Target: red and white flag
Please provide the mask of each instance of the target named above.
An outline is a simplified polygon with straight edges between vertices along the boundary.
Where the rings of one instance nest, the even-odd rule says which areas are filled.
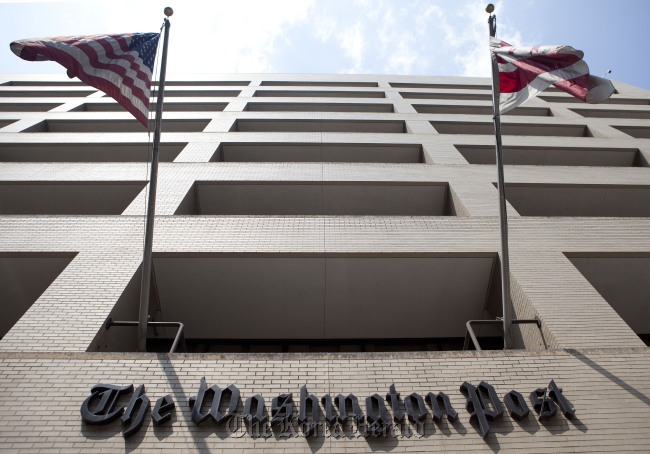
[[[12,42],[9,47],[20,58],[30,61],[54,61],[65,67],[71,77],[78,77],[81,81],[102,91],[112,97],[136,118],[139,122],[148,127],[149,100],[153,66],[160,33],[129,33],[121,34],[25,39]]]
[[[490,41],[491,50],[497,59],[500,82],[500,112],[506,112],[534,97],[540,92],[552,85],[588,103],[599,103],[605,101],[614,93],[615,89],[609,80],[589,75],[589,68],[583,60],[584,53],[569,46],[552,46],[518,47],[512,46],[491,36]]]

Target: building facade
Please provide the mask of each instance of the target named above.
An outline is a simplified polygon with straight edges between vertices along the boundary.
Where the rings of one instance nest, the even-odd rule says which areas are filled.
[[[273,452],[457,451],[612,452],[647,451],[650,440],[650,184],[650,92],[616,82],[617,93],[604,105],[587,105],[553,89],[502,117],[513,310],[516,319],[538,319],[540,323],[513,326],[514,350],[500,350],[500,332],[484,326],[477,332],[484,351],[462,350],[467,320],[493,320],[501,315],[499,260],[500,244],[490,80],[437,77],[243,74],[172,79],[166,88],[156,210],[150,320],[184,323],[187,353],[168,353],[176,329],[150,328],[148,353],[137,352],[137,329],[107,325],[107,320],[137,321],[151,135],[110,98],[92,88],[60,76],[0,75],[0,285],[3,294],[0,333],[0,452],[200,452],[262,450]]]

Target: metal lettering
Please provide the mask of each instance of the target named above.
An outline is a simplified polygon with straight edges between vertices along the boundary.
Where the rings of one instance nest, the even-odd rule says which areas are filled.
[[[189,405],[192,410],[191,415],[193,422],[197,425],[202,423],[211,417],[210,411],[205,414],[201,413],[201,409],[206,398],[206,394],[212,394],[214,399],[214,388],[207,388],[207,384],[204,377],[201,377],[200,383],[198,391],[196,396],[190,397],[189,401]]]
[[[271,418],[271,424],[273,425],[280,424],[285,425],[293,419],[293,406],[292,393],[288,394],[282,394],[276,397],[272,401]]]
[[[325,409],[325,419],[329,425],[335,424],[337,420],[337,415],[335,412],[332,397],[328,394],[321,398],[321,401]]]
[[[401,423],[404,421],[405,417],[404,413],[400,410],[399,401],[400,393],[396,392],[395,385],[391,384],[389,389],[389,393],[386,394],[386,399],[391,405],[394,421],[397,423]]]
[[[413,393],[408,396],[404,399],[405,406],[409,421],[412,423],[421,422],[425,420],[428,414],[424,400],[418,393]]]
[[[170,394],[162,397],[157,400],[152,413],[152,418],[155,425],[158,426],[163,424],[171,419],[171,410],[175,409],[175,404]],[[161,412],[165,412],[164,414]]]
[[[265,404],[264,400],[262,396],[258,394],[253,396],[246,399],[244,407],[244,419],[250,424],[264,424],[268,421],[268,416],[265,410]],[[253,407],[256,410],[253,414]]]
[[[352,416],[358,425],[364,423],[365,417],[357,399],[353,394],[350,394],[346,397],[340,394],[335,397],[335,403],[337,406],[339,415],[337,420],[341,424],[345,424],[350,416]],[[349,405],[351,410],[351,415],[347,411]]]
[[[571,403],[566,399],[562,393],[562,389],[558,387],[552,379],[549,385],[549,396],[556,401],[562,412],[567,419],[573,419],[575,416],[575,411]]]
[[[91,395],[82,404],[80,410],[83,421],[88,424],[95,425],[107,424],[120,417],[124,411],[124,407],[115,408],[117,402],[120,396],[124,394],[130,394],[133,390],[133,385],[123,386],[119,386],[108,384],[99,384],[91,387]],[[91,410],[94,402],[99,399],[99,403]]]
[[[306,385],[303,385],[300,390],[300,405],[298,421],[303,426],[303,430],[305,437],[310,437],[316,434],[320,412],[319,401],[313,394],[308,393]],[[307,413],[307,407],[311,406],[311,424],[307,425],[305,430],[305,424],[308,420]]]
[[[433,411],[432,416],[434,422],[439,423],[441,420],[443,413],[447,415],[447,420],[452,423],[458,420],[458,414],[453,408],[448,397],[445,393],[441,392],[436,395],[435,393],[429,392],[425,398],[425,401],[429,403]]]
[[[365,430],[365,436],[380,437],[386,437],[390,428],[390,418],[383,399],[379,394],[374,394],[366,399],[366,404],[367,426]]]
[[[493,387],[482,380],[477,388],[467,382],[463,383],[460,388],[461,392],[466,395],[466,407],[470,414],[470,422],[474,420],[478,424],[480,436],[484,437],[488,434],[490,429],[488,420],[495,420],[499,418],[503,415],[503,408]],[[494,409],[491,411],[484,401],[484,394],[487,394],[488,398]]]
[[[528,417],[530,411],[527,405],[523,396],[519,393],[513,390],[504,396],[504,401],[511,417],[518,421],[520,421]]]
[[[141,427],[144,421],[146,415],[150,409],[150,399],[146,396],[144,385],[140,385],[135,391],[121,419],[123,425],[129,425],[129,427],[123,431],[123,437],[128,438],[137,432]],[[133,422],[131,424],[136,406],[138,409]]]
[[[227,388],[222,389],[215,385],[210,388],[214,390],[214,396],[210,411],[210,414],[217,423],[220,424],[226,422],[235,416],[238,404],[240,393],[237,387],[231,384]],[[220,408],[225,400],[226,395],[229,397],[228,406],[225,413],[220,411]]]
[[[547,397],[545,388],[539,388],[530,393],[530,400],[535,410],[538,414],[538,420],[542,421],[547,420],[555,416],[557,412],[557,407],[553,401],[548,397]]]

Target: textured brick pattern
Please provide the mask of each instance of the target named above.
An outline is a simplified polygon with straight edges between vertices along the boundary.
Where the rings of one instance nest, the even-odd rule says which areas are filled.
[[[494,138],[489,135],[438,134],[429,122],[457,121],[489,123],[489,115],[418,114],[411,105],[490,106],[490,100],[425,99],[428,94],[490,94],[486,89],[395,87],[391,83],[481,84],[485,80],[475,79],[376,77],[377,87],[327,87],[322,90],[386,93],[384,98],[363,98],[364,103],[393,103],[394,113],[330,112],[246,112],[247,102],[351,102],[341,97],[254,97],[263,80],[283,80],[283,76],[241,75],[241,80],[251,81],[236,98],[213,98],[209,101],[229,103],[224,112],[165,112],[165,119],[211,119],[204,132],[163,133],[163,141],[187,143],[174,162],[160,164],[155,245],[155,252],[258,253],[436,254],[473,252],[497,253],[499,245],[496,173],[492,165],[469,165],[454,145],[492,146]],[[0,343],[0,350],[85,350],[139,264],[146,192],[142,191],[120,216],[2,216],[0,251],[17,253],[45,251],[79,253],[69,266]],[[649,219],[563,218],[523,218],[509,206],[513,292],[513,301],[519,317],[540,316],[546,341],[549,347],[641,346],[641,342],[564,256],[565,252],[650,253]],[[186,217],[172,216],[196,181],[435,182],[448,184],[458,218],[421,217]],[[209,162],[221,143],[398,143],[422,145],[426,164],[286,163]],[[639,149],[640,160],[647,156],[650,146],[611,127],[647,125],[647,120],[583,117],[571,109],[591,106],[534,100],[528,105],[550,109],[551,117],[504,116],[504,124],[586,125],[594,137],[504,136],[504,146],[534,146],[606,149]],[[147,143],[148,133],[28,133],[20,131],[43,120],[120,119],[129,117],[124,112],[68,112],[84,102],[84,98],[28,98],[8,98],[15,103],[45,102],[62,103],[49,112],[0,112],[0,118],[21,120],[0,129],[0,143]],[[145,181],[149,173],[146,163],[84,163],[0,163],[0,181]],[[506,180],[510,183],[648,185],[650,175],[647,167],[506,166]],[[408,134],[309,132],[228,132],[236,119],[367,120],[404,120]],[[618,98],[650,99],[648,92],[618,83]],[[540,335],[521,327],[520,342],[530,348],[544,348]],[[642,105],[611,104],[605,107],[612,110],[648,110]],[[367,77],[331,76],[331,80],[372,81]],[[196,102],[198,98],[173,97],[174,102]],[[264,86],[264,91],[286,91],[285,87]],[[287,80],[307,80],[307,76],[286,76]],[[407,93],[425,93],[420,98],[406,98]],[[304,86],[291,91],[314,91],[314,87]],[[9,91],[19,89],[5,84],[0,90]],[[99,93],[87,90],[90,98],[101,97]],[[69,323],[79,318],[84,313],[83,323]],[[222,75],[215,80],[233,79]]]
[[[482,452],[647,452],[650,441],[650,358],[644,344],[567,258],[567,254],[650,255],[650,217],[524,217],[509,205],[512,300],[517,318],[541,318],[541,334],[532,324],[514,328],[517,351],[379,354],[189,355],[115,354],[86,353],[139,267],[142,253],[146,194],[145,189],[118,215],[0,215],[0,257],[48,253],[75,257],[0,342],[0,452],[239,452],[260,449],[270,452],[429,452],[433,451]],[[494,147],[494,136],[473,134],[464,126],[455,135],[436,130],[434,123],[463,122],[491,126],[491,115],[475,113],[491,106],[487,80],[428,77],[242,74],[211,76],[211,80],[251,81],[248,85],[213,87],[198,85],[188,90],[240,90],[234,97],[169,97],[171,103],[226,103],[223,111],[167,111],[164,120],[207,120],[203,132],[163,132],[162,142],[186,144],[173,161],[160,163],[154,253],[242,256],[497,256],[500,246],[495,166],[468,163],[457,147]],[[260,392],[268,404],[279,393],[292,392],[297,400],[301,384],[317,396],[352,392],[360,398],[385,393],[393,382],[401,394],[445,391],[460,416],[459,422],[435,425],[428,416],[423,433],[377,441],[357,437],[304,439],[255,438],[243,431],[230,436],[210,421],[198,427],[192,424],[187,403],[204,375],[209,384],[237,384],[244,398]],[[650,92],[616,82],[618,103],[595,106],[573,103],[552,90],[526,107],[545,109],[549,116],[505,115],[502,123],[524,128],[576,126],[584,128],[585,137],[505,135],[504,147],[592,150],[628,153],[637,149],[635,167],[590,167],[546,165],[507,165],[505,179],[510,184],[579,185],[648,188],[650,184],[650,140],[634,138],[616,127],[650,127],[650,120],[633,117],[650,109]],[[250,182],[437,183],[446,185],[456,216],[179,216],[174,214],[196,182]],[[0,111],[0,146],[39,144],[141,144],[144,151],[152,135],[145,132],[23,132],[45,120],[123,120],[130,117],[123,111],[80,111],[84,102],[112,103],[99,92],[82,86],[24,87],[2,84],[12,80],[37,80],[35,76],[0,76],[0,91],[38,91],[42,97],[0,97],[1,103],[50,103],[56,106],[45,112]],[[337,144],[406,144],[422,146],[421,164],[368,163],[211,162],[222,143]],[[507,416],[491,424],[492,432],[484,441],[472,426],[459,387],[462,382],[489,381],[501,397],[513,388],[526,396],[533,390],[547,385],[554,378],[576,408],[578,419],[569,421],[560,415],[548,422],[539,422],[532,416],[520,423]],[[78,410],[93,384],[102,383],[145,385],[152,402],[170,392],[178,405],[172,427],[154,428],[149,416],[139,434],[124,442],[117,422],[101,427],[83,425]],[[0,162],[0,185],[10,182],[145,182],[149,166],[140,162],[11,162]],[[257,111],[246,110],[248,103],[352,103],[392,105],[393,113]],[[236,120],[312,120],[308,131],[233,132]],[[328,132],[332,120],[346,128],[352,119],[365,122],[398,121],[404,125],[404,132]],[[288,91],[383,93],[384,97],[285,97]],[[375,82],[373,86],[273,86],[263,81]],[[470,114],[417,113],[415,106],[471,108]],[[587,117],[578,112],[594,109],[617,111],[613,118]],[[285,92],[278,97],[254,96],[259,90]],[[41,81],[68,81],[64,76],[38,76]]]
[[[0,355],[0,412],[4,420],[0,430],[0,452],[238,452],[261,449],[265,452],[370,452],[374,451],[411,452],[451,451],[460,452],[646,452],[650,439],[650,404],[649,353],[644,349],[560,351],[539,354],[523,353],[368,355],[225,355],[221,356],[173,355],[171,360],[165,355],[114,355],[82,354]],[[458,422],[434,424],[429,414],[425,423],[423,436],[417,434],[415,426],[406,423],[414,435],[371,440],[356,436],[337,439],[328,435],[307,440],[300,431],[293,438],[255,438],[243,429],[229,436],[225,428],[208,421],[197,427],[191,420],[188,399],[196,394],[201,377],[221,387],[236,384],[243,400],[259,392],[268,406],[275,395],[291,392],[297,402],[302,384],[316,396],[354,393],[362,402],[371,394],[385,395],[393,382],[403,398],[411,393],[446,392],[459,416]],[[471,422],[459,387],[465,380],[476,385],[483,379],[495,387],[500,399],[513,388],[526,397],[534,389],[547,386],[553,378],[576,409],[576,419],[568,420],[559,413],[552,419],[541,422],[532,414],[520,423],[505,413],[502,419],[490,423],[491,433],[483,440]],[[105,426],[90,426],[82,423],[79,410],[91,387],[99,383],[145,385],[148,397],[153,401],[170,392],[177,406],[170,426],[154,427],[148,415],[139,433],[124,441],[119,420]],[[237,412],[244,412],[241,401]]]

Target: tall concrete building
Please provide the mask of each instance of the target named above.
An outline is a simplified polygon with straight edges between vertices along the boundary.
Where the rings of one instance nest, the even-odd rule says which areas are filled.
[[[493,320],[501,315],[500,244],[490,80],[435,77],[247,74],[173,79],[166,88],[156,211],[150,321],[183,323],[187,353],[169,353],[176,327],[150,327],[147,353],[137,353],[137,328],[107,325],[107,320],[137,321],[151,135],[110,98],[92,88],[60,76],[0,75],[0,452],[213,452],[267,450],[272,452],[479,451],[521,450],[540,452],[647,451],[650,439],[650,186],[650,92],[616,82],[617,93],[604,105],[586,105],[553,88],[502,118],[509,223],[512,300],[515,318],[540,321],[512,326],[515,349],[504,351],[495,326],[475,325],[482,351],[463,349],[467,320]]]

